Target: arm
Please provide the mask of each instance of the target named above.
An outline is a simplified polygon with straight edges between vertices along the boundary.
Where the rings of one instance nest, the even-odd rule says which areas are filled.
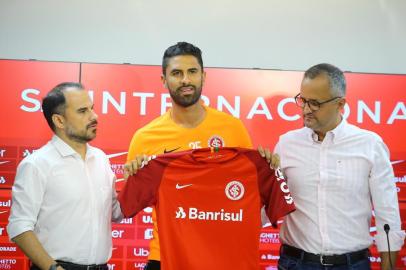
[[[370,189],[373,205],[374,205],[377,231],[377,235],[375,236],[376,244],[381,256],[381,269],[390,269],[388,247],[386,235],[383,228],[386,223],[390,226],[389,237],[390,247],[391,251],[390,255],[392,259],[393,266],[395,266],[397,253],[401,248],[406,234],[401,229],[397,192],[396,187],[393,180],[394,178],[393,170],[390,162],[388,149],[381,139],[375,142],[372,167],[369,181]]]
[[[9,218],[9,223],[7,228],[9,236],[22,250],[30,259],[33,263],[42,269],[48,270],[52,264],[56,263],[45,250],[34,233],[34,227],[37,220],[45,191],[46,182],[46,178],[31,160],[28,159],[21,162],[17,169],[15,181],[12,190],[12,201],[11,214]],[[58,270],[64,268],[58,267]]]
[[[142,146],[142,136],[140,136],[138,130],[134,135],[130,143],[127,156],[127,161],[125,165],[124,166],[124,178],[126,181],[128,177],[133,175],[136,174],[137,170],[143,166],[143,161],[145,166],[148,162],[148,157],[145,155],[140,155],[136,153],[142,153],[141,144]]]
[[[112,179],[112,218],[111,218],[113,222],[119,223],[123,218],[124,217],[121,211],[120,205],[117,199],[117,194],[115,186],[116,181],[116,177],[113,172],[109,169],[111,176],[110,176]]]
[[[56,263],[49,255],[38,240],[38,239],[32,231],[27,231],[11,239],[13,240],[22,250],[27,257],[38,267],[44,270],[49,270],[50,266]],[[56,270],[64,270],[60,265]]]

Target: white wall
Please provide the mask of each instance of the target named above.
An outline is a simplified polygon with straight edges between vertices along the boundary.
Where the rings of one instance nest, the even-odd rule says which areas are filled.
[[[0,58],[112,63],[159,64],[164,50],[177,41],[184,40],[194,43],[204,51],[205,66],[303,70],[318,62],[330,62],[348,71],[388,73],[406,73],[406,0],[253,0],[249,1],[229,0],[204,0],[200,1],[164,0],[25,0],[0,0]]]

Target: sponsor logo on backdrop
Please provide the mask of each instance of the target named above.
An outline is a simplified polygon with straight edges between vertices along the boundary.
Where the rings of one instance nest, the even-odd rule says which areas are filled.
[[[127,265],[127,270],[143,270],[146,265],[146,263],[144,262],[129,262]]]
[[[121,222],[119,223],[122,224],[133,224],[133,219],[131,218],[123,218]]]
[[[406,183],[406,175],[405,175],[401,177],[395,177],[394,180],[396,183]]]
[[[279,260],[279,256],[278,255],[274,255],[269,253],[267,254],[262,254],[261,256],[261,260],[268,260],[275,261]]]
[[[380,263],[381,262],[381,258],[378,256],[372,256],[372,254],[369,258],[371,263]]]
[[[148,257],[149,255],[149,250],[147,248],[143,247],[135,247],[131,248],[132,250],[132,254],[136,257]]]
[[[0,158],[16,158],[17,156],[17,147],[15,146],[3,146],[1,147],[0,148]]]
[[[141,222],[144,224],[151,224],[153,223],[152,216],[148,215],[142,215],[141,218]]]
[[[245,101],[241,101],[241,96],[237,95],[234,96],[234,101],[229,101],[223,96],[215,96],[210,99],[209,97],[202,95],[202,99],[206,105],[210,105],[211,101],[216,100],[217,109],[221,111],[227,111],[235,117],[239,118],[252,119],[256,116],[264,117],[268,120],[273,120],[274,116],[271,114],[276,112],[281,119],[287,121],[295,121],[301,118],[298,113],[288,115],[284,106],[288,104],[295,105],[294,99],[290,97],[284,98],[280,100],[275,108],[270,107],[265,98],[261,96],[255,97],[255,101],[249,104]],[[126,106],[134,106],[132,97],[140,97],[138,115],[142,116],[148,114],[148,102],[147,98],[155,99],[155,93],[151,92],[140,92],[122,91],[119,99],[115,99],[109,90],[96,92],[96,96],[94,91],[88,91],[95,101],[101,104],[102,109],[100,114],[111,114],[110,108],[120,115],[126,115]],[[351,111],[355,109],[356,119],[356,123],[363,123],[367,117],[376,124],[380,124],[384,121],[387,124],[392,124],[397,120],[406,120],[406,107],[404,102],[399,101],[390,109],[391,113],[388,118],[382,119],[381,110],[382,101],[375,101],[373,106],[367,104],[362,100],[358,100],[350,107],[347,103],[344,107],[344,116],[346,119],[350,115]],[[41,110],[40,91],[33,89],[24,89],[21,93],[21,99],[26,103],[19,107],[20,109],[27,112],[36,112]],[[168,100],[170,97],[168,93],[164,93],[160,95],[160,115],[164,114],[173,105]],[[241,104],[247,104],[249,109],[247,114],[241,116]]]
[[[152,213],[153,209],[152,207],[147,207],[142,210],[146,213]]]
[[[0,236],[5,236],[9,235],[7,233],[6,227],[6,224],[1,224],[0,227]]]
[[[24,148],[26,149],[22,149],[21,154],[22,152],[22,157],[24,158],[32,154],[39,149],[28,148]]]
[[[243,222],[243,209],[241,209],[237,212],[228,212],[223,209],[216,211],[205,211],[197,208],[191,207],[185,211],[183,207],[178,207],[178,209],[175,213],[175,218],[178,219],[200,220],[205,221],[215,221],[238,222]]]
[[[120,153],[107,154],[107,156],[110,160],[110,158],[114,158],[120,156],[126,155],[128,152],[118,152]]]
[[[134,239],[135,233],[135,229],[127,227],[123,227],[124,228],[116,228],[112,229],[112,238],[117,239]],[[121,227],[123,226],[119,226]]]
[[[13,246],[0,246],[0,252],[17,252],[17,247]]]
[[[118,175],[123,175],[124,173],[124,164],[110,164],[110,166],[113,172]]]
[[[10,208],[11,206],[11,199],[7,198],[0,198],[0,207],[5,208]]]
[[[267,244],[279,244],[280,242],[279,237],[279,233],[264,232],[260,234],[260,243]]]
[[[242,183],[236,180],[235,180],[228,183],[225,188],[225,193],[228,199],[229,198],[231,200],[239,200],[243,197],[245,190],[245,189]]]
[[[144,238],[145,240],[149,240],[153,238],[153,229],[149,228],[147,229],[145,229],[144,234]]]

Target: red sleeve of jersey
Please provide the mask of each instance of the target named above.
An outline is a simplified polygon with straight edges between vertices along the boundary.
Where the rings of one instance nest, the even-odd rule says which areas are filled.
[[[268,217],[273,225],[276,226],[277,220],[295,210],[295,206],[286,182],[279,170],[275,171],[271,169],[265,159],[261,157],[258,151],[254,150],[248,150],[246,153],[247,157],[256,165],[258,177],[258,186],[262,204],[265,205],[265,209]]]
[[[128,178],[124,187],[119,194],[118,198],[122,212],[125,217],[131,217],[135,215],[146,207],[154,205],[157,199],[158,189],[165,169],[169,162],[179,155],[171,154],[169,155],[161,155],[151,161],[144,167],[138,170],[136,174]]]

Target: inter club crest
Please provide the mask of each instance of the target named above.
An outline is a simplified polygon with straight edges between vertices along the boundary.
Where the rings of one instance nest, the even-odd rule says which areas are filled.
[[[245,189],[242,183],[238,181],[231,181],[226,185],[225,192],[226,196],[231,200],[239,200],[243,197],[245,190]]]
[[[213,136],[209,138],[208,143],[208,147],[224,147],[225,145],[224,139],[221,137],[217,135],[213,135]]]

